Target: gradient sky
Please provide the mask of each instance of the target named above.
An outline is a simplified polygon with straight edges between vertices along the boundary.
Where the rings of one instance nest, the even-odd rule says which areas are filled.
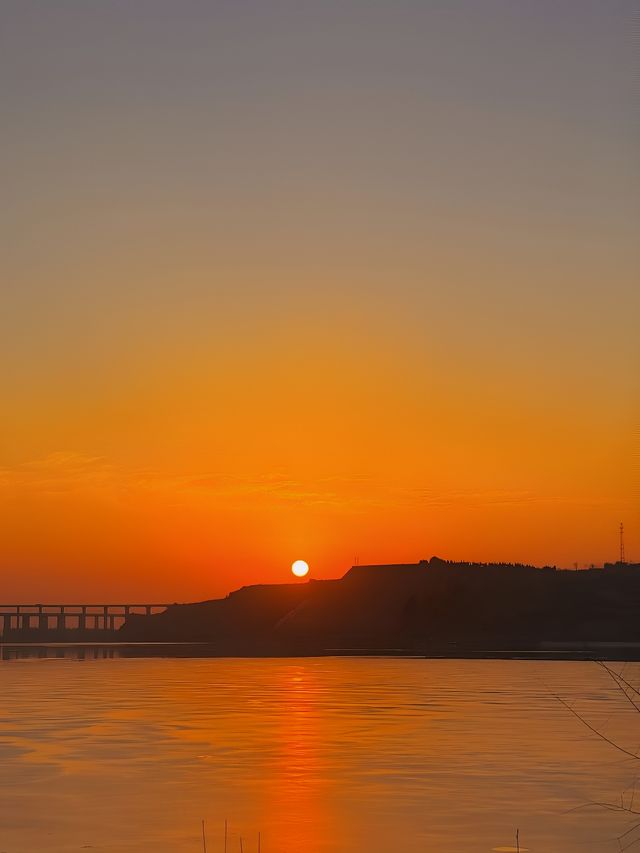
[[[0,8],[3,200],[0,229],[3,282],[0,324],[3,412],[0,422],[0,569],[5,600],[186,600],[216,596],[247,582],[288,580],[292,559],[308,559],[315,577],[340,576],[352,562],[410,561],[436,554],[453,559],[508,560],[581,566],[616,557],[618,523],[625,521],[629,556],[640,559],[640,288],[638,284],[638,134],[633,2],[582,0],[201,0],[5,0]]]

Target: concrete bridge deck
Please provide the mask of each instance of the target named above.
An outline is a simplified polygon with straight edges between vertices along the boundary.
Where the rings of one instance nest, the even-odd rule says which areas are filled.
[[[170,605],[165,603],[101,604],[0,604],[0,636],[10,632],[36,630],[40,632],[45,631],[77,630],[81,631],[92,630],[114,631],[122,625],[127,617],[132,614],[150,615],[167,609]]]

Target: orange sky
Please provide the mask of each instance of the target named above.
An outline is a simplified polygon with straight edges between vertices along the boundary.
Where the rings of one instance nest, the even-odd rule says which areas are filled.
[[[292,559],[308,559],[315,577],[337,577],[353,562],[410,561],[437,554],[450,558],[580,565],[616,558],[618,523],[626,522],[628,556],[640,559],[640,402],[636,134],[626,3],[587,7],[569,23],[561,7],[461,2],[457,14],[401,1],[386,12],[355,1],[292,9],[276,3],[192,5],[181,21],[144,1],[88,9],[72,2],[54,11],[28,1],[5,12],[8,35],[0,70],[9,84],[8,158],[12,204],[3,231],[6,290],[0,324],[4,408],[0,426],[0,567],[6,600],[190,600],[220,595],[247,582],[288,580]]]

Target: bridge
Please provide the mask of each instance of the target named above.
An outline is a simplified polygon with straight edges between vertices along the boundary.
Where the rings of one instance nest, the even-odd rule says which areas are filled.
[[[35,631],[39,632],[74,630],[83,631],[116,631],[129,615],[136,614],[149,616],[167,609],[168,604],[143,604],[18,604],[0,605],[0,635],[5,636],[9,633]]]

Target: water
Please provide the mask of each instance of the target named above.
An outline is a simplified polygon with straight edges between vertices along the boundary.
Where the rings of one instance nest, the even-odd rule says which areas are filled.
[[[208,853],[222,853],[224,819],[228,819],[228,852],[254,852],[260,831],[263,853],[482,853],[512,846],[519,827],[522,848],[539,853],[565,853],[619,850],[615,837],[630,826],[627,816],[585,804],[594,801],[616,801],[633,781],[639,766],[593,735],[553,697],[557,692],[595,725],[634,751],[640,742],[640,717],[596,664],[565,662],[483,661],[353,658],[291,659],[212,659],[116,658],[73,660],[57,656],[0,662],[0,853],[60,852],[87,849],[122,853],[202,851],[201,820],[206,819]],[[634,664],[617,665],[635,684],[640,675]]]

